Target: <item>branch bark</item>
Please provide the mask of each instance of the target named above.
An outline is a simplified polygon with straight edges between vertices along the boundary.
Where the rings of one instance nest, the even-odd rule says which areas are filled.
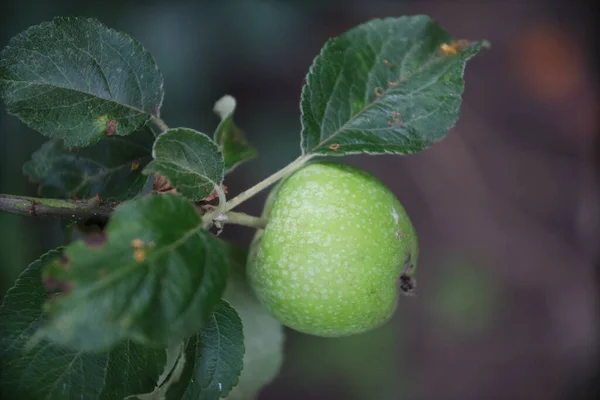
[[[118,203],[102,203],[99,199],[83,200],[69,200],[40,198],[0,194],[0,211],[23,216],[48,217],[54,217],[69,221],[79,222],[83,222],[92,220],[100,222],[104,222],[108,220],[114,209]]]

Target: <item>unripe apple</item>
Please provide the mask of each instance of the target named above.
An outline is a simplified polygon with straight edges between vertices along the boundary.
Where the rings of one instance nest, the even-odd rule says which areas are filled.
[[[374,329],[390,319],[396,307],[399,292],[411,293],[415,286],[414,276],[418,254],[417,236],[404,208],[389,189],[378,179],[358,168],[330,161],[309,162],[272,189],[262,215],[269,220],[264,230],[258,231],[251,246],[248,262],[248,274],[251,285],[264,307],[284,325],[300,332],[327,337],[345,336]]]

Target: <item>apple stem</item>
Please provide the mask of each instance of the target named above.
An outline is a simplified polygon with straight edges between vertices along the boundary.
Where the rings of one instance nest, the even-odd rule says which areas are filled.
[[[304,164],[314,156],[312,155],[304,155],[299,157],[285,167],[248,189],[228,201],[225,206],[225,210],[226,212],[234,208],[243,202],[252,197],[261,191],[275,183],[289,174],[300,168]]]
[[[263,229],[266,227],[267,221],[266,219],[249,215],[244,213],[230,211],[215,218],[215,222],[223,224],[235,224],[249,227],[259,229]]]
[[[306,154],[299,157],[285,167],[250,188],[239,194],[225,203],[224,207],[219,207],[219,209],[207,214],[203,218],[203,220],[209,223],[225,213],[229,214],[228,212],[237,206],[278,181],[298,169],[313,157],[313,154]]]

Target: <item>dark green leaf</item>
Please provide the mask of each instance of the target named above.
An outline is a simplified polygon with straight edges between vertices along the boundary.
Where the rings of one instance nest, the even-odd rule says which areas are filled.
[[[125,203],[117,208],[106,228],[103,243],[93,243],[77,240],[67,247],[63,260],[56,260],[44,270],[45,281],[63,287],[67,292],[47,303],[50,319],[38,332],[37,336],[72,348],[84,350],[103,350],[126,338],[144,344],[161,345],[165,347],[175,345],[196,332],[210,316],[213,308],[218,303],[226,283],[225,256],[220,242],[204,229],[201,217],[192,204],[179,195],[166,194],[148,196]]]
[[[244,366],[238,382],[227,397],[228,400],[251,400],[257,397],[261,389],[275,378],[281,367],[283,360],[284,330],[282,325],[267,312],[257,299],[247,281],[245,270],[246,264],[247,251],[227,243],[227,249],[229,277],[224,297],[237,311],[241,319],[243,326],[245,352],[243,362]]]
[[[145,348],[128,341],[122,342],[108,352],[102,353],[88,353],[75,351],[44,341],[40,343],[27,353],[24,348],[34,332],[45,320],[42,310],[43,303],[51,294],[42,286],[41,269],[61,254],[62,249],[51,251],[29,266],[21,275],[13,288],[9,290],[0,308],[0,398],[5,399],[33,400],[48,399],[121,399],[130,394],[152,389],[165,363],[165,351]]]
[[[328,41],[312,65],[302,92],[301,104],[303,129],[301,147],[304,154],[339,155],[358,153],[392,153],[407,154],[422,150],[445,136],[458,118],[464,84],[463,75],[466,62],[478,52],[481,46],[479,42],[457,42],[435,22],[426,16],[416,16],[372,20]],[[454,48],[457,54],[451,54]]]
[[[34,153],[31,160],[24,165],[23,170],[32,182],[39,183],[38,195],[42,197],[59,198],[73,198],[86,199],[100,195],[103,200],[110,201],[123,201],[134,197],[139,194],[149,178],[141,172],[151,159],[152,144],[155,138],[150,131],[144,129],[126,137],[111,136],[103,138],[96,144],[89,147],[77,148],[69,148],[64,146],[60,140],[53,139],[45,143],[38,151]]]
[[[183,128],[165,130],[155,141],[153,151],[154,160],[144,169],[146,173],[155,172],[167,178],[178,192],[189,199],[198,201],[204,199],[216,188],[220,188],[224,173],[224,164],[223,157],[217,145],[207,135],[191,129]]]
[[[188,340],[186,347],[186,359],[184,371],[179,382],[174,385],[167,391],[166,396],[168,400],[180,399],[187,400],[215,400],[227,396],[231,389],[236,385],[243,366],[244,346],[244,338],[241,320],[234,309],[224,300],[214,310],[211,320],[202,329],[199,334],[195,335]]]
[[[126,34],[110,29],[94,19],[62,17],[32,27],[12,38],[0,55],[0,96],[4,99],[9,113],[14,114],[29,126],[49,137],[63,139],[67,146],[84,146],[94,142],[104,135],[127,135],[139,129],[152,117],[158,117],[163,97],[163,83],[162,76],[150,54],[141,45]]]
[[[124,400],[165,400],[167,392],[175,385],[180,385],[181,379],[185,369],[186,363],[185,351],[186,347],[186,342],[183,342],[178,345],[170,348],[167,351],[167,361],[163,373],[159,379],[155,388],[152,392],[133,395]],[[186,379],[190,379],[188,375]]]
[[[235,123],[233,119],[233,114],[236,107],[236,100],[232,96],[226,95],[219,100],[215,105],[214,112],[220,116],[222,120],[215,133],[214,139],[223,154],[224,162],[226,173],[230,172],[241,163],[248,161],[258,156],[257,150],[245,140],[243,132]]]

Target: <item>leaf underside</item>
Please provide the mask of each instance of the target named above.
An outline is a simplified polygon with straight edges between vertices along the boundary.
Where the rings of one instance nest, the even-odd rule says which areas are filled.
[[[67,148],[59,139],[51,139],[32,155],[32,159],[23,166],[23,170],[32,182],[39,184],[38,193],[39,197],[88,199],[99,195],[104,201],[122,201],[130,199],[139,194],[143,188],[148,177],[142,173],[143,169],[150,161],[154,136],[149,130],[144,129],[125,137],[116,136],[104,137],[97,144],[82,148]]]

